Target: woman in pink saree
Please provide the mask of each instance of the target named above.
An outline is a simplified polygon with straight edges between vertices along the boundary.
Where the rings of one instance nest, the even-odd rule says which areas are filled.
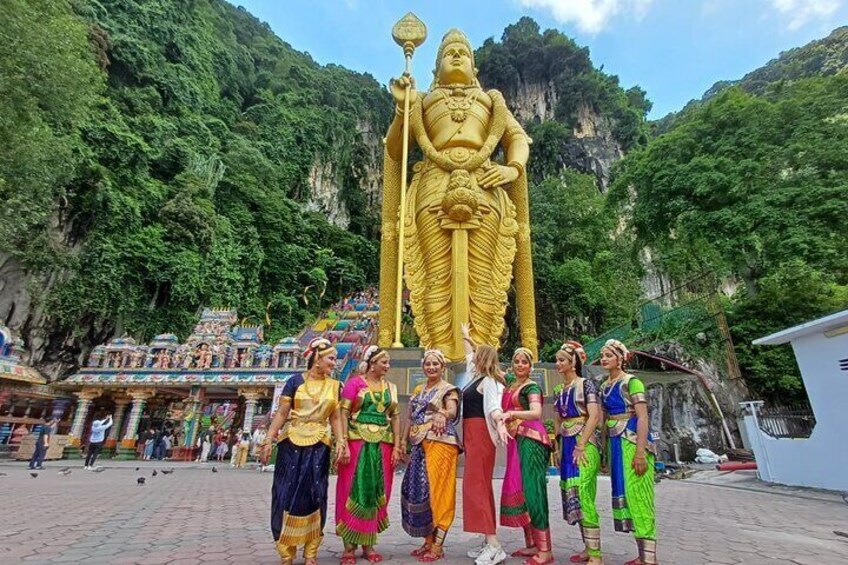
[[[391,495],[394,468],[402,458],[397,387],[383,379],[390,366],[388,352],[373,345],[365,352],[360,369],[361,375],[354,376],[347,381],[342,392],[341,406],[344,435],[348,441],[350,456],[349,463],[338,465],[338,478],[336,492],[336,531],[344,543],[344,552],[341,559],[341,565],[356,565],[355,549],[362,545],[363,555],[370,563],[379,563],[384,559],[374,548],[378,535],[388,527],[387,505]]]
[[[502,405],[507,428],[510,438],[507,444],[507,466],[503,484],[501,504],[501,524],[510,527],[523,527],[526,547],[513,553],[512,557],[526,557],[525,565],[547,565],[554,562],[551,544],[546,478],[551,446],[546,429],[541,419],[543,391],[530,377],[534,358],[530,349],[518,348],[513,355],[513,365],[514,379],[508,379],[509,385],[503,396]]]

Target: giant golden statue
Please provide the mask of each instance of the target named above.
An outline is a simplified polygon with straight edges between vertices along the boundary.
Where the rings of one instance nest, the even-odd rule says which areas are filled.
[[[401,197],[404,97],[408,91],[409,142],[418,145],[424,158],[412,166],[413,177],[406,194],[403,215],[405,279],[415,320],[415,327],[423,347],[440,349],[451,361],[464,358],[461,325],[468,323],[473,341],[497,346],[504,330],[507,293],[514,276],[521,343],[536,353],[537,345],[529,221],[528,187],[525,171],[531,141],[507,107],[500,91],[482,89],[477,79],[472,47],[464,33],[455,29],[444,35],[438,51],[433,82],[427,94],[419,94],[407,72],[389,85],[396,103],[395,116],[386,136],[383,186],[379,345],[392,346],[397,310],[399,212]],[[503,151],[502,164],[496,161],[499,146]]]

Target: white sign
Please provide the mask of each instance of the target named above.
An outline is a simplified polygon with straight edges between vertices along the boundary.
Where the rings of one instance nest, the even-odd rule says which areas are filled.
[[[283,390],[285,384],[277,384],[275,386],[273,398],[272,405],[270,413],[272,415],[276,414],[279,404],[279,400]]]

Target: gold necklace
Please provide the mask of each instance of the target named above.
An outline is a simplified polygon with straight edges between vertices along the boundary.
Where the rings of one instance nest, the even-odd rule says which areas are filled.
[[[449,96],[445,90],[440,91],[448,109],[450,110],[452,120],[459,123],[463,122],[467,119],[467,114],[476,100],[479,91],[473,90],[467,95],[460,89],[454,89]]]
[[[522,379],[516,376],[515,380],[511,386],[512,390],[515,390],[519,388],[525,384],[530,380],[529,374],[527,378]]]
[[[317,378],[312,374],[307,372],[307,377],[304,381],[304,389],[306,393],[310,398],[314,402],[318,403],[322,397],[326,386],[326,378]],[[317,394],[313,393],[309,385],[311,381],[316,381],[316,380],[320,381],[319,388]]]
[[[381,388],[379,392],[379,400],[375,395],[374,391],[369,380],[366,377],[365,381],[368,388],[370,397],[372,402],[376,407],[377,412],[381,413],[385,412],[386,408],[386,404],[384,396],[386,388],[386,384],[385,380],[381,379]]]

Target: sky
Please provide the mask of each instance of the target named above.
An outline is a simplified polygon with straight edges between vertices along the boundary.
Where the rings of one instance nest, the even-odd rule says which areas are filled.
[[[421,84],[429,84],[436,50],[443,34],[453,26],[463,30],[476,48],[489,36],[499,40],[505,27],[527,14],[535,19],[542,29],[557,28],[583,46],[588,46],[595,66],[618,76],[624,89],[636,85],[645,89],[654,106],[649,117],[655,119],[682,108],[691,99],[698,98],[717,81],[739,78],[785,51],[826,36],[836,27],[848,24],[848,0],[487,0],[392,0],[230,0],[269,24],[273,31],[297,50],[308,52],[319,64],[335,63],[356,71],[369,73],[383,84],[403,71],[403,52],[391,39],[391,26],[408,11],[414,12],[428,27],[428,38],[413,57],[413,74]]]

